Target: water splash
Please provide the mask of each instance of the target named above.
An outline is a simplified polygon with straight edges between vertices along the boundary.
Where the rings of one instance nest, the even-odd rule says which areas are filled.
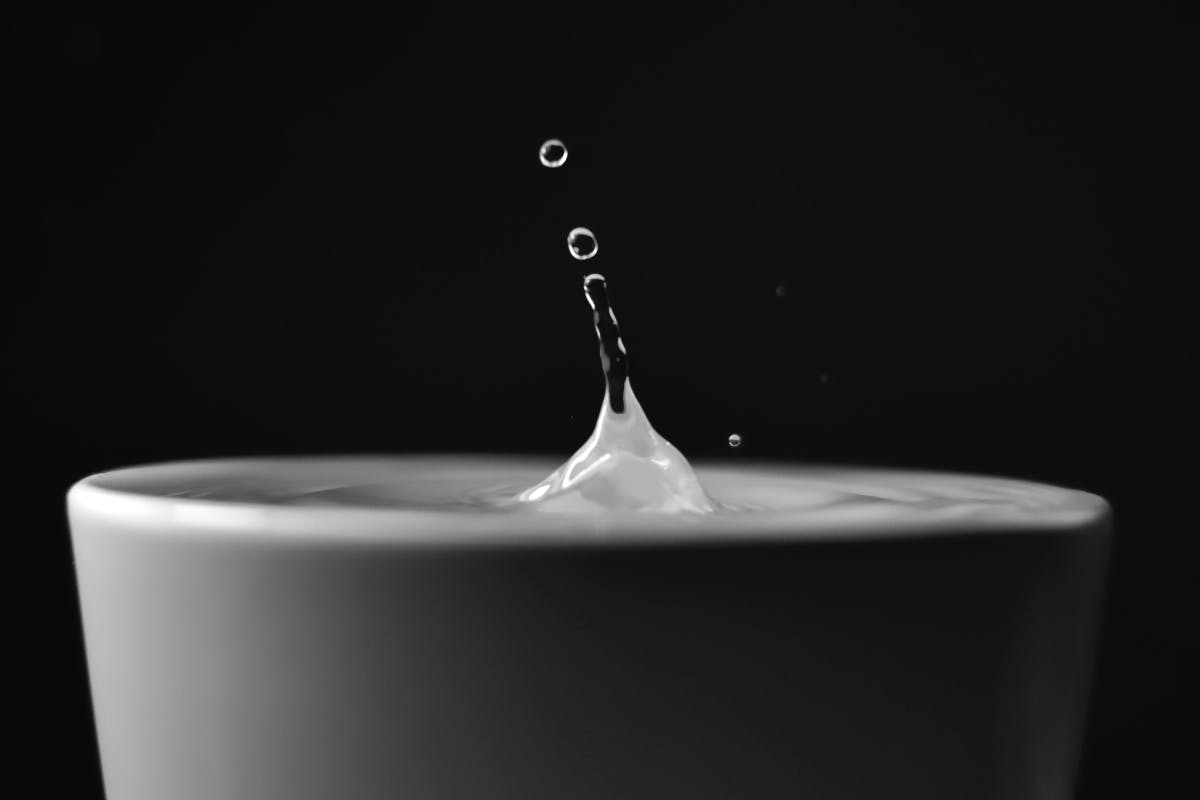
[[[606,383],[605,395],[596,426],[590,438],[565,463],[540,482],[520,493],[517,500],[544,511],[579,511],[612,509],[710,513],[717,507],[703,489],[690,465],[679,451],[652,428],[628,380],[628,358],[617,320],[608,298],[606,279],[598,273],[584,277],[584,292],[592,308]]]

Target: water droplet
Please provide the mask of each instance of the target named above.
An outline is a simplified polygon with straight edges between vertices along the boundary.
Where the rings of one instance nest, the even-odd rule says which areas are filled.
[[[828,384],[830,381],[830,375],[827,373],[820,373],[819,380],[821,384]]]
[[[728,441],[729,446],[733,448],[739,447],[742,443],[742,438],[738,433],[734,433],[729,436]]]
[[[541,145],[539,152],[539,157],[542,164],[547,167],[552,168],[556,168],[564,164],[567,159],[568,153],[562,141],[557,139],[549,139]]]
[[[579,260],[586,260],[596,255],[598,248],[598,243],[593,233],[586,228],[578,227],[569,232],[568,238],[568,246],[573,257]]]
[[[781,284],[775,288],[775,296],[781,298],[787,295],[787,287]]]

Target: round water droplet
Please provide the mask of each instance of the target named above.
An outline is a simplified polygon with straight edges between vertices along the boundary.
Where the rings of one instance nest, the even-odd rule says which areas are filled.
[[[562,141],[557,139],[549,139],[541,145],[539,152],[539,157],[542,164],[547,167],[554,168],[561,166],[567,159],[568,153]]]
[[[729,446],[733,448],[739,447],[742,443],[742,438],[738,433],[734,433],[729,436],[728,441]]]
[[[820,373],[819,378],[820,383],[824,384],[828,384],[830,381],[830,375],[827,373]]]
[[[572,256],[579,260],[586,260],[594,256],[598,250],[598,243],[593,233],[586,228],[577,227],[568,234],[568,245]]]

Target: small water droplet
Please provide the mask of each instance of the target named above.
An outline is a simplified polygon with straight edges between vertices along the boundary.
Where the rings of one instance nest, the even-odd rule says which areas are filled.
[[[562,141],[557,139],[549,139],[542,144],[539,151],[539,157],[542,164],[547,167],[552,168],[556,168],[564,164],[567,159],[568,153]]]
[[[830,381],[830,375],[827,373],[820,373],[819,380],[821,384],[828,384]]]
[[[775,293],[776,297],[781,298],[787,295],[787,290],[786,286],[781,284],[775,288]]]
[[[742,443],[742,438],[738,433],[734,433],[729,436],[728,441],[729,446],[733,448],[739,447]]]
[[[594,234],[586,228],[578,227],[569,232],[568,239],[568,246],[573,257],[579,260],[586,260],[596,255],[598,248],[598,243]]]

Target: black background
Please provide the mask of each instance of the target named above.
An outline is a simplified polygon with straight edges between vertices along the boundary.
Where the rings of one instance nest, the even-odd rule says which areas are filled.
[[[31,135],[10,156],[38,172],[15,217],[40,243],[34,260],[13,259],[4,301],[12,433],[26,485],[13,502],[35,513],[20,541],[37,541],[32,572],[15,552],[20,620],[31,625],[34,712],[29,796],[99,798],[99,774],[62,498],[70,482],[95,471],[146,461],[231,454],[449,450],[570,453],[590,432],[603,388],[581,275],[605,272],[630,352],[631,378],[656,428],[692,457],[867,462],[1005,473],[1089,489],[1113,502],[1119,526],[1079,797],[1155,797],[1188,777],[1187,689],[1195,591],[1186,545],[1194,534],[1195,297],[1183,289],[1194,266],[1194,87],[1189,73],[1197,32],[1171,7],[1143,3],[1116,10],[994,3],[902,10],[885,3],[695,9],[682,16],[551,4],[528,10],[345,3],[319,11],[259,2],[231,11],[186,6],[9,9],[5,28],[11,128]],[[568,256],[565,233],[578,224],[596,231],[600,255],[584,264]],[[569,161],[556,171],[538,165],[537,146],[552,135],[568,143]]]

